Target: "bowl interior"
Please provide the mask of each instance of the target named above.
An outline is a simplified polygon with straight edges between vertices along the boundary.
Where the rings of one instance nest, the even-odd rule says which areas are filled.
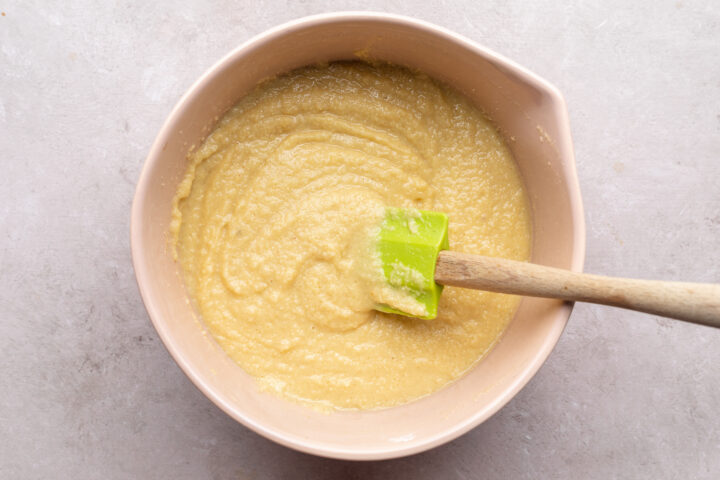
[[[564,103],[553,87],[517,66],[453,34],[421,22],[386,15],[348,14],[313,17],[272,30],[232,52],[197,82],[176,107],[156,140],[140,179],[133,208],[132,225],[133,258],[141,292],[151,318],[171,354],[196,385],[223,410],[252,429],[287,446],[326,456],[357,459],[386,458],[414,453],[447,441],[470,429],[497,411],[529,380],[550,353],[566,323],[571,307],[556,300],[524,299],[515,318],[492,352],[463,378],[439,392],[409,404],[381,411],[322,413],[286,401],[258,390],[254,380],[224,354],[192,310],[168,244],[171,201],[185,171],[187,150],[201,142],[217,120],[233,104],[260,80],[307,64],[360,57],[383,60],[416,68],[459,89],[492,117],[504,135],[520,167],[530,197],[534,225],[533,262],[580,270],[584,253],[584,226]]]

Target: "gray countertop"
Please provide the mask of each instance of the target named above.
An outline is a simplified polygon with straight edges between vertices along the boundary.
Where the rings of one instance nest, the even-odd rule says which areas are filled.
[[[90,0],[67,2],[12,0],[0,3],[0,336],[0,477],[9,479],[172,478],[176,479],[355,478],[718,478],[720,467],[720,331],[600,306],[578,305],[554,353],[530,384],[498,414],[460,439],[426,453],[394,461],[358,463],[321,459],[289,450],[260,437],[226,416],[196,389],[168,355],[148,319],[136,287],[129,251],[129,214],[134,185],[151,142],[171,108],[193,81],[228,50],[269,27],[307,14],[350,9],[384,10],[416,16],[459,32],[519,62],[558,86],[568,102],[588,229],[587,272],[720,283],[720,3],[711,1],[559,2],[340,1],[100,2]]]

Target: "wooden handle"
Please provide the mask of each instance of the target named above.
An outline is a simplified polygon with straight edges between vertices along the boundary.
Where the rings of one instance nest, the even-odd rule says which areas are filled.
[[[435,279],[438,284],[497,292],[602,304],[634,310],[720,328],[720,285],[710,284],[654,281],[607,277],[580,273],[518,261],[445,251],[440,251],[436,266]]]

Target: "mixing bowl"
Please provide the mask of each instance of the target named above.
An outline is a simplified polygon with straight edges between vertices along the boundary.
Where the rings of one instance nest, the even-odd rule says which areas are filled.
[[[573,305],[554,300],[523,298],[516,315],[494,349],[462,378],[434,394],[402,406],[374,411],[320,412],[261,391],[252,377],[235,364],[214,341],[191,305],[169,245],[169,227],[172,199],[187,167],[187,151],[201,143],[219,117],[259,81],[297,67],[320,62],[361,58],[388,61],[422,71],[460,90],[495,121],[517,161],[530,199],[533,222],[532,262],[580,271],[583,265],[585,242],[584,221],[565,104],[558,90],[524,68],[448,30],[406,17],[374,13],[338,13],[308,17],[279,26],[236,48],[206,72],[177,103],[154,142],[141,173],[132,207],[131,238],[133,261],[142,298],[158,334],[177,363],[200,390],[230,416],[261,435],[292,448],[322,456],[350,459],[384,459],[417,453],[456,438],[493,415],[529,381],[549,355],[565,326]]]

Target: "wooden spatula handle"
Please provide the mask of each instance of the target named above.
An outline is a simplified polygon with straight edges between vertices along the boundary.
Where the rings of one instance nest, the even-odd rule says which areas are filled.
[[[710,284],[671,282],[617,278],[580,273],[523,262],[441,250],[436,265],[435,279],[438,284],[514,294],[595,303],[625,308],[686,321],[720,328],[720,285]]]

